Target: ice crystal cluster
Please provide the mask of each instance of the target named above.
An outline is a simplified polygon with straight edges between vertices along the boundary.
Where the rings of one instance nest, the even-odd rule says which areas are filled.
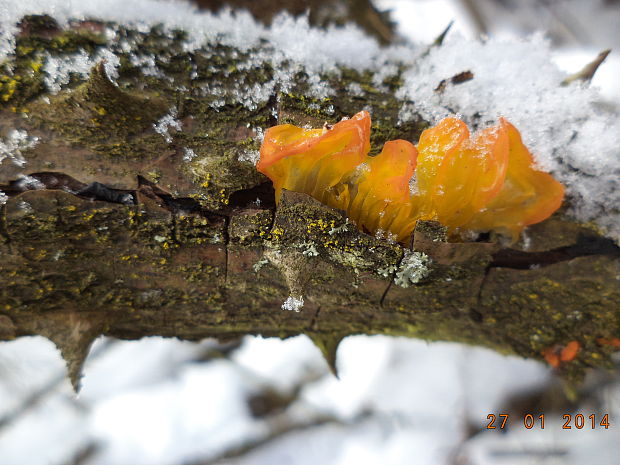
[[[32,148],[38,143],[38,137],[30,137],[26,131],[22,130],[12,130],[7,137],[0,139],[0,166],[7,159],[16,165],[23,167],[26,162],[22,155],[22,151]]]
[[[174,29],[186,31],[182,51],[208,50],[216,43],[237,56],[237,69],[251,70],[269,64],[271,75],[253,82],[234,81],[225,87],[218,83],[200,82],[198,87],[215,110],[227,104],[241,104],[252,110],[265,103],[278,90],[287,93],[298,80],[303,78],[307,96],[321,98],[331,95],[333,91],[324,79],[325,73],[338,74],[343,67],[372,72],[372,83],[380,89],[387,77],[399,77],[400,86],[395,95],[402,100],[401,121],[405,122],[420,114],[434,124],[442,117],[455,113],[472,128],[483,128],[500,116],[506,117],[520,129],[524,142],[536,157],[537,163],[565,186],[572,214],[581,221],[593,221],[615,240],[620,240],[620,190],[617,185],[620,172],[620,116],[599,103],[598,90],[576,83],[562,88],[559,84],[566,76],[553,65],[549,44],[539,35],[522,41],[487,40],[483,42],[449,36],[442,46],[429,49],[426,45],[405,44],[381,48],[375,41],[353,26],[323,30],[309,27],[307,19],[280,15],[269,28],[256,23],[249,14],[225,12],[218,14],[199,12],[187,3],[149,0],[124,1],[85,0],[81,2],[26,0],[15,2],[0,0],[0,61],[13,52],[18,21],[26,14],[50,14],[63,26],[71,19],[89,18],[110,21],[147,33],[156,24],[172,38]],[[107,61],[108,73],[113,78],[119,54],[129,55],[129,61],[147,77],[167,77],[162,67],[169,57],[147,54],[129,39],[120,36],[113,25],[104,32],[109,44],[91,52],[81,51],[61,57],[46,57],[44,64],[45,83],[51,92],[61,91],[72,75],[83,76],[94,63],[103,58]],[[469,70],[474,78],[459,84],[448,84],[438,91],[438,83]],[[352,98],[364,91],[359,86],[349,85]],[[195,67],[187,72],[192,78],[202,71]]]
[[[153,126],[155,131],[159,134],[163,136],[167,143],[172,143],[172,138],[169,132],[170,128],[171,128],[177,131],[182,131],[182,126],[181,122],[177,118],[177,111],[176,107],[172,107],[170,111],[156,122]],[[191,161],[191,153],[186,151],[184,155],[184,159],[186,157],[190,158],[186,161]]]
[[[61,57],[53,57],[48,53],[45,59],[45,63],[44,70],[46,75],[44,79],[45,84],[50,93],[54,94],[59,93],[63,86],[69,83],[72,74],[78,75],[83,79],[87,78],[93,66],[101,61],[105,61],[105,69],[107,74],[111,79],[115,79],[118,75],[116,69],[119,64],[119,57],[108,49],[103,49],[91,55],[82,49],[77,54]]]
[[[302,296],[297,297],[289,296],[283,304],[281,308],[284,310],[292,311],[296,312],[300,312],[304,304],[304,300]]]

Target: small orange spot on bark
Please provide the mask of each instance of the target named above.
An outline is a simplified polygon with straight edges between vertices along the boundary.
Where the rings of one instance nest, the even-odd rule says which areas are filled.
[[[546,361],[550,366],[554,368],[558,368],[560,365],[560,358],[558,354],[557,353],[557,346],[553,346],[548,348],[543,351],[543,356]]]
[[[557,344],[546,349],[542,353],[543,357],[550,366],[554,368],[559,368],[562,363],[569,362],[575,359],[582,346],[578,341],[574,340],[569,342],[564,346]]]
[[[601,338],[597,339],[597,342],[602,345],[610,345],[614,347],[620,347],[620,338]]]
[[[560,354],[560,360],[563,362],[567,362],[573,360],[577,355],[580,350],[581,346],[578,341],[573,340],[568,343],[562,350]]]

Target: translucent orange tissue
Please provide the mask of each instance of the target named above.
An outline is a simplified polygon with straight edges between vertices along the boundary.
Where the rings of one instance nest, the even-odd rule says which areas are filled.
[[[500,190],[505,179],[508,162],[508,137],[504,128],[492,127],[479,132],[475,138],[471,141],[469,131],[463,122],[455,118],[446,118],[436,126],[425,131],[421,134],[419,143],[418,194],[423,200],[423,205],[419,215],[423,218],[434,219],[453,230],[462,226],[473,219],[476,215]]]
[[[508,168],[505,181],[500,191],[465,227],[472,230],[488,231],[492,230],[509,233],[514,242],[525,226],[540,222],[547,218],[560,207],[564,196],[564,187],[549,174],[535,169],[533,157],[522,141],[519,131],[503,117],[500,121],[500,126],[505,128],[509,142]]]
[[[472,138],[466,124],[456,118],[446,118],[421,134],[417,149],[410,142],[399,140],[386,142],[381,153],[373,157],[367,155],[370,148],[370,115],[364,111],[329,128],[306,129],[288,125],[278,125],[267,130],[256,168],[273,180],[277,201],[283,188],[308,194],[331,207],[342,209],[360,229],[373,234],[386,234],[400,242],[406,242],[418,220],[436,220],[448,227],[452,235],[466,230],[493,231],[510,235],[515,241],[525,226],[542,221],[548,217],[561,205],[565,188],[550,175],[535,169],[533,157],[523,143],[517,129],[502,117],[498,125],[479,131]]]
[[[334,207],[343,207],[329,200],[331,190],[348,173],[357,167],[364,159],[370,148],[370,115],[363,110],[350,119],[341,121],[329,129],[325,127],[317,130],[300,128],[289,124],[276,126],[267,130],[262,145],[257,169],[273,181],[278,201],[282,188],[294,191],[307,193],[324,203]]]
[[[357,224],[359,228],[374,233],[382,231],[399,236],[401,231],[412,230],[406,226],[410,221],[410,214],[412,206],[409,186],[409,182],[415,170],[417,157],[417,150],[410,142],[402,140],[387,141],[381,153],[374,157],[366,156],[364,163],[357,168],[355,174],[346,181],[349,200],[345,208],[350,219]],[[405,236],[397,239],[406,240]]]

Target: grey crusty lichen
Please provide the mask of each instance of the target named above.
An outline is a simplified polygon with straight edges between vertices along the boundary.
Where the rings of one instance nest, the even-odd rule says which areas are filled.
[[[394,283],[402,287],[406,288],[413,284],[418,283],[427,277],[430,273],[430,258],[424,253],[415,251],[411,252],[407,250],[398,268],[395,272]]]

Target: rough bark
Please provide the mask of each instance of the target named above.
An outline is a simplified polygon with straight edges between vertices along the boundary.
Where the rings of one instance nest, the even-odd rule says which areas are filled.
[[[608,366],[612,346],[601,342],[620,336],[620,249],[589,225],[579,224],[558,211],[550,220],[527,229],[528,245],[505,246],[494,236],[486,242],[447,243],[441,225],[420,222],[407,247],[359,232],[341,214],[302,194],[286,192],[276,209],[271,185],[244,157],[259,147],[256,131],[276,123],[321,124],[369,108],[373,117],[373,148],[394,137],[416,140],[426,122],[398,123],[399,103],[389,90],[399,85],[398,73],[383,81],[388,90],[373,86],[372,75],[347,69],[322,77],[336,92],[329,100],[308,97],[306,76],[300,71],[291,92],[276,91],[268,102],[249,109],[229,97],[204,93],[204,84],[248,87],[272,78],[271,66],[237,67],[249,55],[214,43],[192,53],[182,51],[182,31],[172,38],[156,28],[146,33],[122,29],[124,35],[138,41],[141,51],[155,54],[165,77],[146,76],[122,58],[116,87],[99,64],[85,81],[74,75],[71,84],[55,96],[44,90],[40,52],[66,54],[81,48],[93,50],[106,43],[101,23],[75,23],[63,31],[48,17],[31,17],[22,21],[22,31],[1,89],[0,137],[17,128],[39,138],[39,143],[18,153],[26,164],[3,162],[0,166],[0,190],[9,196],[0,213],[0,341],[37,333],[52,339],[62,351],[75,383],[90,343],[100,334],[129,339],[158,335],[195,340],[207,337],[235,338],[245,334],[286,337],[302,333],[312,337],[333,367],[338,341],[350,334],[381,334],[470,343],[525,357],[542,358],[542,351],[577,339],[582,347],[575,360],[561,364],[560,371],[577,380],[588,366]],[[169,134],[169,142],[152,126],[175,105],[183,128]],[[281,310],[288,296],[305,300],[300,312]],[[411,257],[422,258],[416,269],[404,270]],[[354,97],[347,92],[353,82],[362,90]],[[196,155],[183,160],[189,147]]]

